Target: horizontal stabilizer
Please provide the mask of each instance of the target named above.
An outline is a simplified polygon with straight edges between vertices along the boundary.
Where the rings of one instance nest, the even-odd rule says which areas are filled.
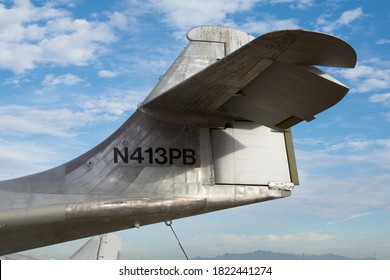
[[[148,99],[141,105],[141,109],[156,118],[168,121],[184,121],[197,123],[202,122],[207,123],[220,121],[222,124],[235,119],[250,120],[260,124],[279,129],[286,129],[303,120],[310,121],[319,113],[339,102],[349,89],[333,78],[311,65],[345,67],[354,67],[356,60],[356,54],[352,47],[345,42],[335,37],[325,34],[300,30],[286,30],[273,32],[261,36],[188,78],[152,99]]]

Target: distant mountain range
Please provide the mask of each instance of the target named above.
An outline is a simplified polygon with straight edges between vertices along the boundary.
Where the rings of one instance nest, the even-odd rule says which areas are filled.
[[[363,260],[373,260],[373,257],[359,258],[350,258],[342,256],[332,254],[318,255],[312,255],[300,254],[302,255],[283,253],[279,253],[268,251],[257,250],[253,252],[247,253],[234,254],[228,253],[214,257],[201,257],[191,258],[194,260],[304,260]]]

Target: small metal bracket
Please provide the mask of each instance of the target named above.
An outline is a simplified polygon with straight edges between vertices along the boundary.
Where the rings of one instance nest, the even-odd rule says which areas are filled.
[[[269,182],[268,185],[268,189],[271,190],[273,190],[290,191],[294,189],[294,184],[289,182]]]

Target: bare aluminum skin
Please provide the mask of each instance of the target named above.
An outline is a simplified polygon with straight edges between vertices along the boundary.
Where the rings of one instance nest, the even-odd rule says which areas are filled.
[[[266,34],[256,39],[241,31],[230,28],[211,26],[200,26],[189,31],[187,37],[190,42],[142,104],[122,126],[103,142],[74,160],[49,170],[20,178],[0,182],[0,255],[124,229],[201,214],[224,209],[290,196],[294,185],[298,184],[294,152],[289,128],[302,120],[310,121],[318,113],[332,106],[342,99],[349,88],[311,65],[354,67],[356,62],[356,53],[346,42],[329,35],[300,30],[278,31]],[[260,158],[265,149],[279,152],[286,157],[287,164],[274,163],[271,153],[269,161],[257,163],[259,171],[269,167],[270,181],[265,180],[247,183],[245,172],[257,179],[256,173],[245,155],[250,154]],[[239,169],[232,170],[237,174],[229,177],[229,184],[216,182],[215,172],[224,172],[225,161],[234,159],[235,152],[240,155]],[[243,129],[247,121],[258,127],[266,126],[265,133],[280,139],[274,143],[267,137],[255,139]],[[211,143],[214,129],[230,129],[226,135],[219,136]],[[252,144],[242,145],[238,139],[244,139]],[[214,169],[217,160],[222,167]],[[277,174],[289,174],[280,179]]]

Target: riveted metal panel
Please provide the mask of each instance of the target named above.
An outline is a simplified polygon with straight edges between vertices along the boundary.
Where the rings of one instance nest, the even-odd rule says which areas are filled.
[[[289,166],[285,143],[284,134],[273,130],[267,127],[248,122],[234,122],[233,127],[222,130],[211,130],[215,178],[216,184],[232,184],[267,185],[271,181],[275,181],[290,182],[290,177]]]

